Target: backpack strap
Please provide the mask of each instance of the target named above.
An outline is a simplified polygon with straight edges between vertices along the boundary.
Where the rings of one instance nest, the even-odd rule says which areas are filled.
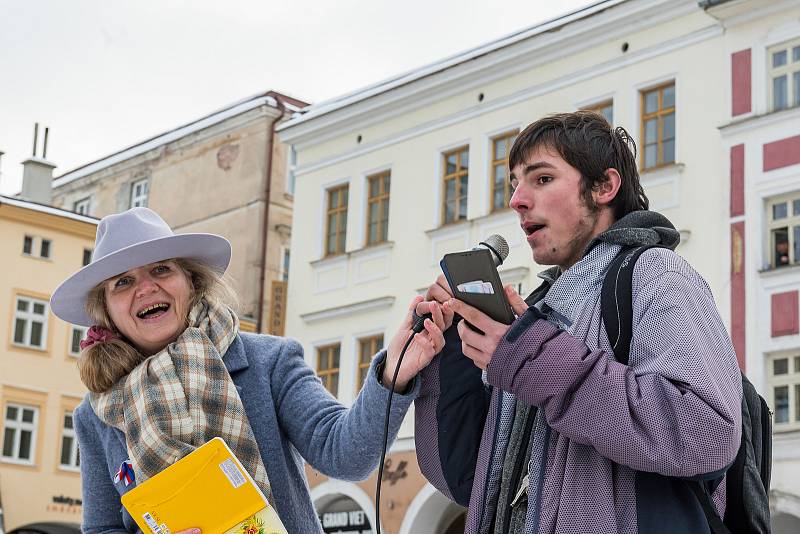
[[[633,311],[632,306],[632,281],[635,264],[641,254],[651,248],[657,248],[661,245],[646,245],[637,247],[623,247],[608,267],[603,282],[601,293],[601,315],[609,341],[613,349],[615,358],[621,363],[628,364],[632,332]]]
[[[727,528],[718,514],[717,510],[713,503],[710,495],[702,482],[693,480],[687,480],[686,482],[698,500],[702,508],[709,525],[712,534],[731,534],[731,531]]]
[[[628,366],[632,336],[633,308],[632,281],[635,264],[641,254],[651,248],[656,248],[660,245],[646,245],[638,247],[623,247],[611,263],[605,275],[601,291],[601,316],[616,360]],[[712,534],[732,534],[718,514],[708,491],[703,482],[692,480],[684,480],[697,499],[702,508]]]

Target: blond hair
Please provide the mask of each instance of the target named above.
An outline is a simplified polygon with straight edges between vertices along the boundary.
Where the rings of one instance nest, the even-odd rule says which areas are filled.
[[[91,392],[102,393],[109,389],[146,358],[130,343],[123,338],[94,344],[81,351],[78,367],[82,382]],[[238,305],[238,297],[233,289],[228,275],[222,275],[197,260],[185,258],[171,259],[190,277],[193,289],[189,309],[193,308],[201,299],[205,299],[210,305],[225,305],[237,311]],[[89,293],[85,304],[87,313],[96,325],[116,332],[117,330],[107,311],[105,295],[105,281],[93,288]]]

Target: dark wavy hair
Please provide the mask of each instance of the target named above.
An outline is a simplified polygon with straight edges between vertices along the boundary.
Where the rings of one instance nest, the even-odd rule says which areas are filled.
[[[581,194],[587,206],[593,210],[597,209],[591,194],[608,179],[604,172],[610,168],[616,169],[621,177],[621,186],[611,205],[616,220],[633,211],[649,209],[649,202],[641,185],[636,163],[636,144],[623,127],[612,127],[602,115],[591,110],[549,115],[531,124],[519,134],[509,154],[509,168],[513,169],[519,164],[524,162],[533,150],[540,147],[547,147],[555,151],[569,164],[581,173]]]

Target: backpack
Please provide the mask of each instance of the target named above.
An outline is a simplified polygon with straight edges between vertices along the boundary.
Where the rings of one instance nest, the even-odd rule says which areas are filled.
[[[772,445],[771,413],[765,400],[757,392],[749,380],[742,373],[742,437],[736,458],[726,473],[726,507],[724,519],[720,518],[704,485],[697,481],[685,480],[699,501],[713,534],[770,534],[770,521],[768,497],[771,471]],[[601,294],[601,316],[616,359],[621,363],[628,364],[632,330],[633,307],[632,302],[632,280],[635,263],[643,252],[658,245],[624,247],[610,265],[604,278]]]

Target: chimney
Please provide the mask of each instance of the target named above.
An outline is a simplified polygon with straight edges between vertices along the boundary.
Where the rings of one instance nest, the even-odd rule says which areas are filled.
[[[43,154],[41,158],[37,156],[37,148],[39,124],[36,122],[34,130],[33,153],[32,157],[22,162],[23,168],[23,178],[22,191],[20,195],[24,199],[48,205],[52,202],[52,181],[53,169],[57,166],[45,159],[47,148],[47,144],[49,128],[45,128]]]

